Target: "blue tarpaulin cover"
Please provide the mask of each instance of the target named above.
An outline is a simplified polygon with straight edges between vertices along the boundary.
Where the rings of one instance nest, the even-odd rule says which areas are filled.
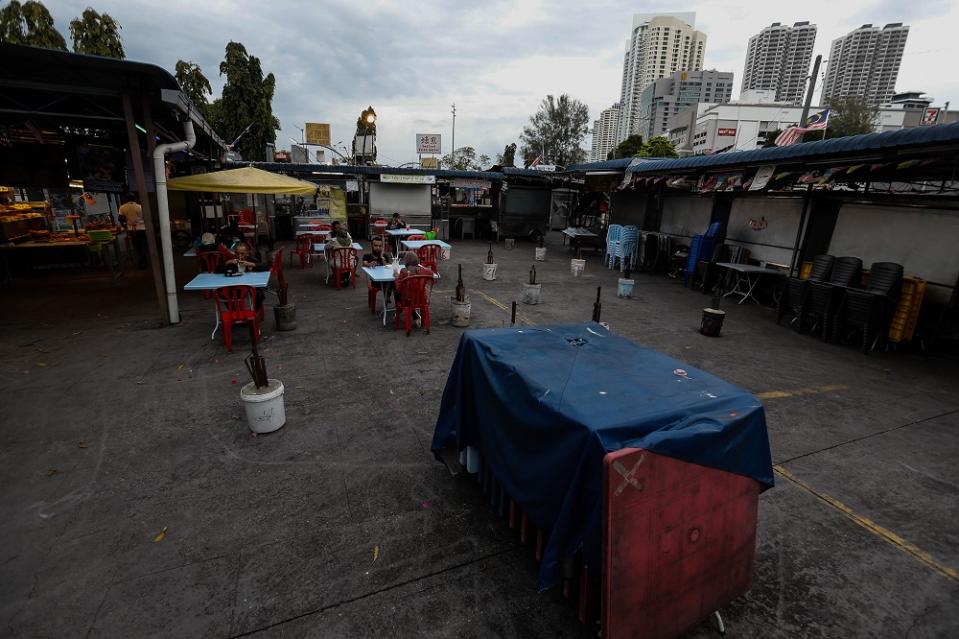
[[[459,451],[469,445],[478,448],[489,472],[534,524],[550,532],[539,575],[541,589],[556,583],[562,559],[582,549],[588,565],[599,565],[602,520],[602,460],[607,452],[636,447],[678,459],[754,478],[766,489],[774,483],[764,410],[756,397],[714,376],[613,334],[594,322],[581,325],[475,330],[464,332],[446,385],[432,443],[434,452],[453,445]]]

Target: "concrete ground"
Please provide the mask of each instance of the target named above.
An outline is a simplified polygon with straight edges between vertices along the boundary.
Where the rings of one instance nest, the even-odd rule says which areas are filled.
[[[457,241],[433,297],[434,332],[405,335],[383,327],[367,311],[365,283],[341,292],[322,285],[322,267],[286,270],[298,311],[299,330],[279,334],[268,316],[261,348],[271,374],[286,383],[287,426],[272,435],[253,437],[244,422],[237,392],[245,380],[246,339],[240,336],[233,355],[210,337],[213,304],[196,293],[181,293],[183,323],[159,330],[152,286],[142,272],[129,272],[115,284],[98,273],[55,273],[23,278],[0,291],[0,372],[6,381],[0,429],[0,635],[17,637],[591,637],[597,628],[579,626],[574,609],[555,591],[537,593],[533,552],[484,503],[473,480],[452,476],[428,451],[441,393],[461,330],[447,324],[456,262],[464,263],[475,327],[502,326],[532,262],[533,246],[494,247],[500,274],[494,283],[479,277],[487,244]],[[663,276],[637,274],[634,300],[615,299],[616,276],[592,256],[582,279],[569,276],[569,257],[552,236],[548,261],[538,264],[544,303],[520,308],[521,320],[541,324],[586,321],[591,315],[595,286],[603,286],[603,316],[613,331],[698,366],[764,397],[778,485],[761,496],[756,574],[752,592],[723,611],[731,637],[959,637],[959,367],[954,359],[897,353],[861,354],[777,327],[770,308],[728,304],[723,338],[708,339],[695,332],[706,298]],[[180,259],[180,286],[193,275],[192,261]],[[690,637],[715,637],[714,626],[705,622]]]

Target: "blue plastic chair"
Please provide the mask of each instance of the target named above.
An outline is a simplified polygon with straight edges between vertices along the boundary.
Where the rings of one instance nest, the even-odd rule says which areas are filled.
[[[619,258],[620,270],[626,270],[628,262],[630,270],[635,262],[635,258],[638,247],[639,235],[639,228],[630,224],[629,226],[623,227],[617,247],[616,253],[613,259],[613,269],[616,265],[616,259]]]
[[[607,231],[606,246],[606,252],[604,257],[604,261],[608,268],[613,268],[617,252],[617,248],[623,228],[620,224],[610,224]]]

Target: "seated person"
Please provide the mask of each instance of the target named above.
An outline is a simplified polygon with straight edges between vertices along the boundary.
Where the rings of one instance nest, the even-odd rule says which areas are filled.
[[[377,266],[384,266],[392,263],[393,257],[388,247],[384,247],[382,239],[378,237],[374,237],[371,242],[371,251],[363,256],[363,265],[368,267]]]
[[[229,249],[233,249],[235,243],[243,241],[243,235],[238,225],[236,218],[233,218],[229,223],[221,228],[217,237],[218,243],[222,244]]]
[[[235,259],[227,260],[220,264],[217,268],[216,273],[224,273],[228,270],[227,266],[236,266],[239,271],[244,272],[259,272],[271,270],[269,266],[262,263],[259,259],[252,251],[248,244],[241,242],[234,248]],[[262,288],[255,288],[255,310],[259,311],[262,306],[264,298],[264,293]]]
[[[331,230],[329,235],[330,241],[334,240],[341,232],[346,234],[346,237],[350,238],[352,244],[352,239],[347,230],[343,228],[341,223],[338,219],[331,222]]]
[[[403,257],[404,268],[400,272],[395,278],[396,292],[395,296],[399,304],[403,288],[403,281],[408,277],[412,275],[435,275],[432,270],[419,264],[419,259],[416,253],[412,251],[407,251]]]
[[[402,229],[406,227],[405,221],[401,218],[399,212],[394,212],[389,222],[387,228],[391,230]]]
[[[329,265],[331,259],[329,252],[341,248],[348,248],[352,247],[353,242],[346,229],[339,229],[336,235],[332,235],[326,244],[325,249],[328,253],[327,260]],[[349,283],[349,273],[345,272],[341,274],[341,286],[347,286]],[[355,261],[353,265],[355,269]]]

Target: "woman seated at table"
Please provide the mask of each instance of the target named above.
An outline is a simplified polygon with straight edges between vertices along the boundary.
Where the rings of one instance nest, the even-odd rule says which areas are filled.
[[[378,237],[374,237],[371,242],[371,249],[370,253],[364,254],[362,260],[364,266],[371,267],[388,265],[392,263],[393,257],[388,247],[384,247],[382,239]]]
[[[262,263],[252,251],[248,244],[241,242],[234,248],[235,259],[227,260],[221,263],[216,270],[217,273],[225,273],[234,267],[241,272],[260,272],[269,270],[269,266]],[[265,296],[262,288],[255,288],[255,310],[260,310]]]
[[[399,212],[394,212],[388,224],[388,229],[391,230],[402,229],[406,227],[405,221],[401,218]]]

